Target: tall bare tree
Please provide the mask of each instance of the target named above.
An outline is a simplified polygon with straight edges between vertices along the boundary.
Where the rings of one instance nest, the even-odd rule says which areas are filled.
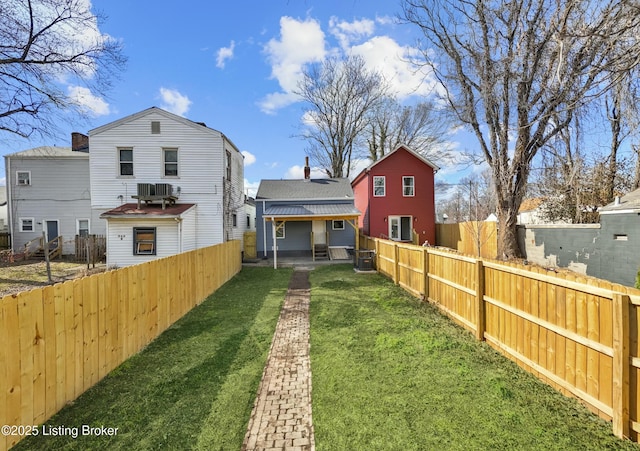
[[[343,59],[330,58],[319,64],[313,65],[305,70],[296,92],[308,105],[305,116],[307,124],[301,136],[307,140],[312,161],[324,170],[329,177],[349,177],[353,158],[363,138],[362,134],[368,122],[368,115],[385,98],[387,87],[381,75],[366,68],[364,60],[358,56],[349,56]]]
[[[0,130],[21,137],[28,137],[34,134],[49,135],[55,134],[60,113],[72,112],[83,118],[87,111],[65,91],[64,82],[76,84],[88,89],[92,95],[103,95],[108,89],[112,80],[122,69],[126,60],[122,53],[121,43],[100,32],[98,28],[98,16],[91,12],[89,0],[3,0],[0,4]]]
[[[402,105],[395,99],[390,97],[380,105],[378,109],[372,112],[366,132],[370,160],[376,161],[403,143],[429,160],[434,161],[446,159],[443,150],[447,134],[452,123],[448,118],[447,114],[439,109],[431,102],[421,102],[414,105]]]
[[[487,0],[479,1],[457,0],[403,0],[403,18],[421,30],[428,43],[422,48],[424,57],[445,89],[448,103],[460,121],[471,129],[477,139],[484,158],[491,168],[497,199],[499,257],[508,258],[519,256],[516,228],[518,210],[524,196],[533,158],[548,141],[570,125],[573,111],[607,90],[627,71],[637,65],[640,57],[640,46],[637,41],[640,19],[635,2],[628,0]]]

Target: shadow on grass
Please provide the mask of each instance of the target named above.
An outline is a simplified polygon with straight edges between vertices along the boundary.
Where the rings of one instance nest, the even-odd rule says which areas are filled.
[[[193,449],[202,435],[208,436],[206,449],[239,449],[261,375],[291,272],[266,268],[245,268],[242,272],[170,328],[143,351],[122,364],[102,381],[60,412],[47,423],[51,427],[80,428],[84,425],[118,428],[118,434],[111,437],[81,436],[76,439],[68,436],[31,437],[22,441],[15,449]],[[218,427],[223,420],[226,424],[224,434],[211,434],[202,429]],[[219,399],[239,399],[238,405],[219,404]],[[225,415],[224,419],[217,420],[217,415]]]

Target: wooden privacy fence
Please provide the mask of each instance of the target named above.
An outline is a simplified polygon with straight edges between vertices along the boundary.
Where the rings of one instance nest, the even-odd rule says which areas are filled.
[[[414,295],[429,300],[460,324],[525,369],[567,395],[573,395],[602,417],[612,421],[614,434],[638,441],[640,430],[640,343],[638,333],[640,322],[640,291],[605,281],[568,274],[560,274],[521,265],[473,258],[450,252],[361,236],[361,249],[375,249],[377,270]]]
[[[485,258],[495,259],[497,256],[497,223],[489,221],[469,221],[469,222],[445,224],[436,224],[436,245],[449,248],[454,249],[464,254],[478,256]]]
[[[241,270],[240,241],[230,242],[42,288],[3,297],[0,301],[0,425],[30,426],[39,425],[100,380],[129,357],[138,352],[171,325]],[[20,440],[21,436],[0,434],[0,450],[5,451]]]

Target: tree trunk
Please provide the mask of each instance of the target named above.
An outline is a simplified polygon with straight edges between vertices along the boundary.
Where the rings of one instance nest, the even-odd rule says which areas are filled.
[[[521,253],[519,248],[517,236],[517,209],[510,208],[502,211],[501,207],[498,207],[498,240],[497,244],[498,250],[498,258],[501,259],[507,260],[520,257]]]

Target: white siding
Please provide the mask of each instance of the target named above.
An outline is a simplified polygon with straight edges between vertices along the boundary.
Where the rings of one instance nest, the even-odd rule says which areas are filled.
[[[101,212],[117,207],[123,203],[136,202],[131,196],[137,194],[137,183],[171,183],[175,191],[180,188],[179,203],[192,203],[197,205],[195,211],[184,217],[182,228],[189,233],[183,234],[183,248],[200,248],[220,243],[225,240],[225,208],[224,203],[225,179],[225,159],[227,150],[231,152],[233,161],[232,180],[233,191],[242,196],[244,188],[243,159],[241,154],[221,133],[156,108],[152,108],[96,129],[89,132],[90,144],[91,203],[93,209]],[[178,148],[178,177],[163,177],[163,148]],[[118,148],[133,148],[133,177],[124,177],[119,175]],[[152,121],[160,122],[160,134],[151,134]],[[227,237],[232,238],[241,237],[243,232],[234,230]],[[242,209],[237,212],[239,217]]]
[[[109,219],[107,242],[107,267],[122,267],[141,263],[179,253],[180,238],[178,222],[171,218],[160,220],[144,220],[135,221],[129,220]],[[133,227],[156,227],[156,255],[133,255]]]
[[[197,249],[196,230],[197,210],[197,206],[183,215],[183,220],[181,225],[182,229],[182,252],[186,252],[192,250]]]

